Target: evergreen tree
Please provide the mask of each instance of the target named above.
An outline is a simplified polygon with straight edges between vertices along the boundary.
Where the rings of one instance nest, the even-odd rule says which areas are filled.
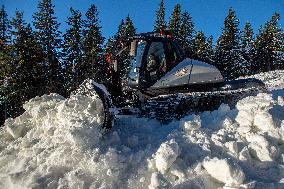
[[[193,48],[195,55],[194,54],[194,59],[204,61],[204,60],[206,57],[205,51],[206,49],[206,38],[203,32],[202,31],[198,31],[195,37],[194,42],[194,48]]]
[[[258,35],[257,33],[254,45],[255,52],[253,53],[252,62],[253,62],[252,67],[252,73],[256,73],[263,72],[266,70],[265,62],[264,64],[265,59],[267,59],[266,55],[267,51],[266,47],[268,46],[268,41],[266,41],[265,37],[265,33],[263,27],[264,26],[260,26],[258,30]]]
[[[120,63],[115,67],[121,72],[123,66],[122,63],[128,55],[128,54],[125,50],[119,54],[120,51],[124,48],[126,41],[126,39],[124,35],[125,33],[125,23],[123,19],[122,19],[118,27],[118,30],[114,36],[109,38],[106,44],[105,52],[104,57],[105,55],[105,60],[107,73],[109,73],[109,84],[115,87],[116,86],[120,86],[120,83],[121,73],[115,72],[114,69],[113,61],[115,60]]]
[[[125,20],[125,32],[124,36],[126,39],[130,39],[129,38],[134,36],[136,32],[136,29],[134,25],[132,20],[131,19],[129,15],[128,15]]]
[[[14,64],[12,62],[12,47],[10,43],[10,30],[11,28],[9,19],[8,21],[8,16],[5,10],[5,6],[2,6],[0,10],[0,126],[3,124],[5,119],[9,116],[9,111],[7,111],[7,110],[9,106],[8,100],[9,102],[8,96],[8,92],[12,90],[8,90],[9,86],[12,86],[7,84],[11,83],[10,82],[12,73],[14,72],[15,68]]]
[[[9,34],[9,30],[11,29],[10,23],[9,22],[7,13],[6,13],[4,5],[3,4],[0,10],[0,52],[3,52],[5,50],[4,47],[6,45],[9,43],[11,38]]]
[[[270,34],[272,37],[271,44],[272,42],[270,49],[271,47],[272,53],[272,68],[273,70],[280,69],[284,69],[284,53],[283,49],[284,43],[284,36],[282,28],[279,26],[280,14],[278,13],[274,13],[269,24],[270,24],[271,30]]]
[[[47,92],[53,92],[62,93],[63,77],[62,76],[62,67],[60,64],[60,55],[61,41],[59,27],[60,24],[56,21],[56,17],[54,15],[54,6],[50,0],[40,0],[38,4],[38,10],[33,16],[34,19],[33,23],[36,29],[38,41],[42,48],[44,53],[44,57],[46,70],[46,78],[47,84],[46,82]]]
[[[32,30],[30,25],[27,25],[23,19],[23,13],[16,10],[16,16],[12,19],[11,24],[14,28],[10,31],[13,35],[13,39],[12,44],[13,52],[11,62],[13,63],[14,67],[13,71],[5,81],[5,84],[2,86],[1,91],[5,90],[4,91],[6,108],[5,106],[6,116],[11,117],[17,116],[23,112],[22,106],[24,102],[38,95],[43,95],[44,93],[41,85],[44,80],[43,75],[43,70],[40,63],[43,61],[42,56],[42,52],[41,47],[37,44],[34,33]]]
[[[192,58],[193,58],[194,54],[193,50],[194,40],[194,25],[192,19],[190,15],[187,11],[184,11],[181,15],[181,6],[182,5],[178,4],[174,7],[174,9],[171,15],[168,28],[173,34],[176,40],[180,46],[184,51],[186,56]]]
[[[65,31],[67,32],[63,35],[64,39],[63,51],[64,55],[65,69],[65,87],[68,93],[73,90],[79,85],[81,81],[80,79],[82,74],[84,73],[81,73],[84,68],[83,69],[82,52],[81,42],[82,40],[82,27],[81,12],[77,11],[70,7],[70,11],[71,15],[68,19],[67,24],[68,24],[70,28]]]
[[[268,71],[276,69],[283,69],[284,67],[283,42],[284,44],[283,32],[278,23],[280,16],[278,13],[274,13],[270,21],[266,22],[266,23],[264,27],[260,27],[258,35],[256,36],[255,45],[255,52],[253,60],[255,62],[259,69],[256,71]]]
[[[192,58],[193,56],[193,46],[194,30],[194,24],[190,15],[187,11],[184,11],[181,16],[181,19],[180,28],[178,32],[178,35],[177,40],[182,49],[185,51],[185,55],[188,57]]]
[[[103,51],[104,56],[103,57],[103,61],[105,66],[104,69],[107,74],[107,77],[105,77],[105,82],[109,84],[107,85],[111,85],[112,84],[114,79],[113,76],[114,69],[114,65],[112,65],[112,61],[115,59],[114,54],[115,54],[114,50],[115,40],[114,42],[114,37],[110,37],[107,41],[104,47],[104,53]]]
[[[102,36],[100,23],[98,13],[99,15],[97,8],[94,4],[92,4],[86,13],[86,20],[84,21],[83,36],[83,51],[84,63],[80,69],[82,69],[81,80],[92,77],[93,78],[99,81],[100,81],[104,78],[103,74],[104,70],[104,67],[102,59],[103,53],[103,45],[104,39]]]
[[[11,56],[12,49],[11,43],[11,27],[9,19],[8,21],[8,16],[5,10],[4,6],[2,6],[0,10],[0,81],[3,81],[6,76],[10,75],[12,68],[13,70],[13,66],[11,63],[12,54]]]
[[[161,30],[165,30],[166,28],[165,13],[165,11],[164,0],[161,0],[160,5],[159,3],[159,8],[156,12],[156,19],[154,23],[154,32],[160,32]]]
[[[178,4],[177,5],[176,4],[169,20],[169,22],[168,29],[173,33],[174,37],[179,38],[179,35],[180,31],[179,33],[181,26],[181,6],[182,5]]]
[[[194,47],[193,45],[194,54],[193,58],[197,60],[203,61],[207,63],[212,63],[213,61],[213,50],[212,46],[213,38],[211,35],[207,40],[206,37],[202,31],[198,31],[196,35],[194,41]]]
[[[124,47],[129,38],[134,36],[136,32],[136,29],[129,15],[128,15],[125,20],[125,21],[122,19],[120,24],[119,24],[117,33],[115,34],[114,39],[117,44],[116,43],[116,48],[118,48],[119,49]]]
[[[135,28],[133,23],[131,19],[128,14],[125,20],[124,30],[125,32],[123,36],[122,37],[123,43],[127,43],[129,38],[134,36],[136,32],[136,28]],[[121,69],[122,72],[120,77],[124,77],[127,73],[127,70],[129,70],[130,64],[129,60],[128,62],[129,57],[129,53],[130,49],[129,47],[128,49],[126,49],[120,58],[122,58],[124,57],[122,64]]]
[[[116,51],[116,55],[120,50],[124,49],[124,51],[119,54],[117,58],[119,63],[118,68],[118,70],[120,70],[119,76],[118,76],[120,79],[124,77],[126,73],[126,71],[130,65],[128,60],[129,58],[129,53],[130,49],[129,48],[125,49],[123,48],[126,48],[128,41],[129,38],[134,36],[136,32],[136,28],[135,28],[133,23],[131,19],[128,14],[124,22],[122,19],[121,24],[120,23],[118,30],[114,38],[115,40],[115,46],[118,51]]]
[[[118,53],[121,50],[126,47],[126,46],[128,42],[129,38],[134,36],[136,32],[136,29],[131,19],[128,14],[124,22],[123,18],[120,24],[119,24],[117,33],[114,35],[114,39],[113,44],[114,42],[114,48],[113,52],[115,52],[114,54]],[[122,60],[125,59],[127,59],[128,55],[128,51],[131,49],[126,49],[119,55]]]
[[[128,73],[126,73],[130,65],[129,64],[129,54],[130,48],[127,46],[129,42],[129,38],[134,36],[136,33],[136,29],[129,15],[128,15],[125,20],[124,22],[123,18],[118,27],[118,30],[114,36],[108,40],[107,47],[106,59],[109,59],[108,63],[106,64],[107,66],[108,73],[110,73],[110,79],[111,84],[115,89],[113,90],[118,90],[121,85],[121,79]],[[116,60],[118,64],[116,68],[119,72],[114,72],[113,68],[114,68],[110,60]]]
[[[242,64],[242,75],[250,75],[254,73],[252,69],[253,65],[254,64],[252,59],[253,59],[254,48],[253,47],[254,40],[253,35],[254,35],[253,30],[250,23],[248,22],[247,22],[244,27],[241,38],[242,55],[243,55],[245,61]]]
[[[208,59],[208,55],[207,48],[208,48],[207,44],[206,37],[202,31],[198,31],[196,35],[194,41],[194,47],[193,49],[195,54],[194,55],[194,59],[206,62],[209,62],[207,61]]]
[[[244,61],[244,60],[241,53],[240,40],[240,32],[238,28],[239,24],[239,20],[237,18],[235,14],[235,11],[231,8],[230,8],[227,16],[225,19],[224,23],[224,27],[221,35],[217,41],[216,51],[215,56],[215,63],[223,75],[225,79],[232,79],[236,78],[241,75],[240,74],[240,63]]]
[[[207,51],[206,55],[207,53],[206,58],[207,56],[206,62],[211,64],[213,65],[215,64],[214,55],[213,40],[213,36],[209,36],[207,39],[206,44],[206,53]]]
[[[125,22],[123,18],[118,26],[118,30],[115,35],[114,38],[116,41],[117,41],[124,37],[125,27]]]

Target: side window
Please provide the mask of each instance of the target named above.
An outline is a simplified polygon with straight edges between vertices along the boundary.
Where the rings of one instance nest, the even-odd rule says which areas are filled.
[[[167,42],[167,51],[168,49],[167,59],[168,69],[172,69],[176,64],[178,60],[178,55],[175,48],[174,47],[170,42]]]
[[[165,51],[163,45],[163,43],[161,42],[152,42],[149,48],[149,49],[147,57],[147,67],[150,66],[155,63],[158,65],[162,65],[161,64],[165,59]]]
[[[156,81],[161,77],[164,75],[162,70],[163,65],[167,64],[166,63],[166,59],[164,46],[163,42],[151,42],[149,49],[147,53],[147,59],[146,57],[147,64],[146,66],[148,82],[152,83]]]

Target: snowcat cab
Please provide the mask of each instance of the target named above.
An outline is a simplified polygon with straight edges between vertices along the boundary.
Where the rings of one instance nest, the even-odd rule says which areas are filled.
[[[130,54],[130,65],[127,77],[124,82],[127,87],[124,89],[129,90],[137,89],[141,90],[146,94],[153,96],[163,94],[167,94],[171,92],[181,92],[191,90],[204,90],[204,84],[207,84],[206,88],[215,86],[223,82],[223,78],[218,69],[213,66],[200,61],[185,59],[182,51],[174,41],[171,36],[154,33],[147,33],[145,34],[141,34],[134,37],[131,43]]]

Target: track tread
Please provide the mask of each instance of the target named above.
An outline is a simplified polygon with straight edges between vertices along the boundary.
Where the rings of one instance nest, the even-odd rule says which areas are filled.
[[[248,96],[254,96],[263,91],[266,90],[264,86],[253,86],[249,88],[243,88],[235,90],[229,90],[202,92],[176,93],[178,94],[161,95],[147,100],[142,108],[142,115],[151,118],[155,118],[165,123],[167,123],[173,119],[179,119],[185,116],[185,115],[194,114],[205,111],[212,111],[218,109],[222,103],[229,104],[230,108],[234,108],[238,100],[240,100]]]

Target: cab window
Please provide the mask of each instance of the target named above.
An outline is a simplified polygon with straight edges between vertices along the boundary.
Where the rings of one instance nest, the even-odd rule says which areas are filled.
[[[149,80],[154,81],[161,77],[163,71],[166,71],[162,68],[165,66],[166,62],[165,51],[164,46],[162,42],[152,42],[150,45],[147,56],[147,63],[146,68],[149,76]]]
[[[166,43],[167,49],[167,71],[169,71],[176,65],[179,60],[178,59],[178,54],[176,50],[172,44],[173,43],[168,42]]]

